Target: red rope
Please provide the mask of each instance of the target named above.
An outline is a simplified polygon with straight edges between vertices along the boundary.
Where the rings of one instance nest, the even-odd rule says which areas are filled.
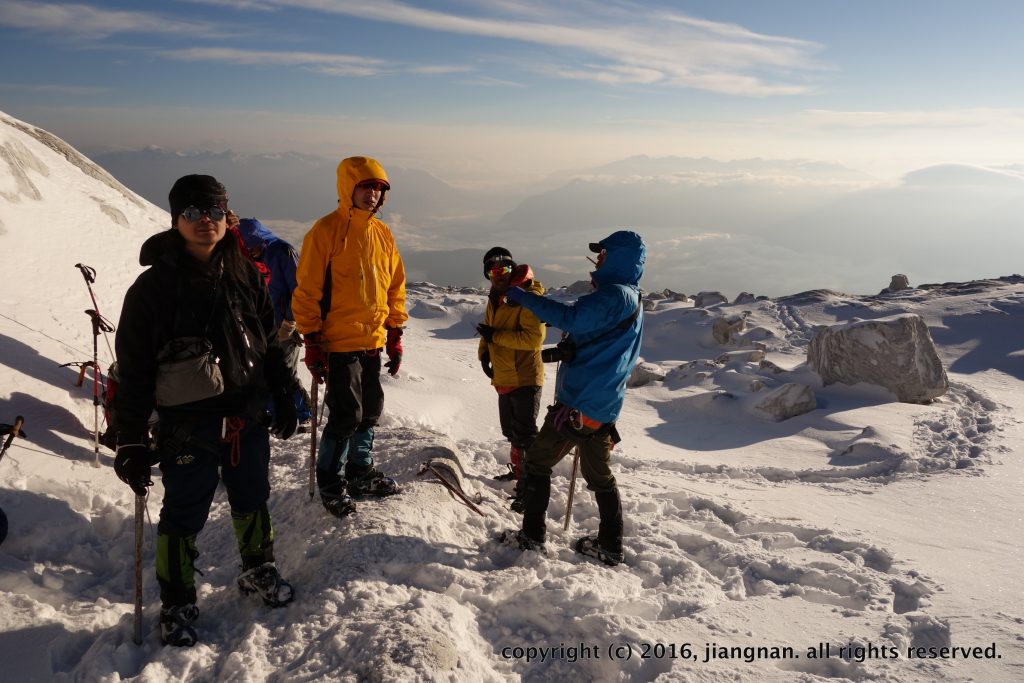
[[[230,459],[230,463],[232,467],[237,467],[240,463],[240,443],[241,433],[245,425],[245,420],[240,417],[225,417],[225,432],[222,441],[231,444]]]

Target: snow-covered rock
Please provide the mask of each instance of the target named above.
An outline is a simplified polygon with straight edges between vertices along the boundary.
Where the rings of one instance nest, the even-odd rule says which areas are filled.
[[[627,382],[627,387],[636,387],[645,385],[653,381],[660,381],[665,379],[667,372],[659,366],[655,364],[646,362],[640,362],[634,368]]]
[[[754,302],[758,299],[754,294],[747,292],[742,292],[734,299],[733,304],[741,304]]]
[[[728,303],[728,299],[720,292],[716,291],[703,291],[694,296],[695,307],[706,308],[713,305],[721,303]]]
[[[882,295],[911,289],[907,276],[903,274],[896,274],[891,277],[890,285],[878,294]]]
[[[814,390],[804,384],[786,383],[772,390],[763,396],[754,406],[756,410],[768,416],[775,421],[782,421],[808,412],[817,408],[817,402]],[[760,387],[756,388],[752,386],[751,391],[759,391]]]
[[[739,314],[717,317],[712,324],[712,334],[714,341],[723,346],[734,343],[738,337],[746,328],[746,316]]]
[[[865,382],[882,386],[892,391],[901,402],[924,403],[945,394],[948,389],[948,380],[924,320],[916,314],[908,313],[870,320],[858,320],[819,329],[808,348],[808,362],[818,372],[826,386],[838,382],[850,385]]]

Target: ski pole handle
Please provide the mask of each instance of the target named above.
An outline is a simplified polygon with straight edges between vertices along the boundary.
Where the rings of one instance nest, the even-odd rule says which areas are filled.
[[[90,284],[95,283],[96,273],[95,269],[81,263],[78,263],[74,266],[79,269],[87,283]]]

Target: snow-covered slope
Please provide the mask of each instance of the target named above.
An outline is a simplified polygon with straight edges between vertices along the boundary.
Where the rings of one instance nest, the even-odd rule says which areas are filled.
[[[476,361],[474,326],[484,315],[484,291],[411,284],[405,360],[398,378],[385,377],[386,407],[376,443],[377,462],[406,485],[401,496],[361,502],[357,515],[340,521],[308,498],[308,440],[274,442],[272,498],[278,565],[299,591],[295,603],[274,612],[238,594],[233,584],[238,570],[226,499],[218,497],[199,541],[200,645],[184,650],[160,647],[156,624],[159,602],[151,568],[155,533],[148,525],[145,553],[145,643],[132,644],[132,495],[113,475],[109,452],[92,468],[92,388],[59,363],[91,358],[90,299],[75,262],[95,267],[100,310],[115,323],[124,291],[138,272],[138,246],[167,222],[167,214],[132,194],[57,139],[28,125],[0,115],[0,245],[4,270],[0,332],[0,423],[24,414],[29,440],[17,440],[0,463],[0,504],[10,520],[10,535],[0,548],[0,653],[4,680],[146,681],[379,680],[694,680],[1016,681],[1024,664],[1020,537],[1023,430],[1014,415],[1024,407],[1024,285],[1019,277],[865,297],[823,292],[701,311],[686,303],[661,301],[646,316],[644,358],[667,377],[630,390],[618,427],[624,438],[614,455],[614,470],[624,496],[626,564],[610,569],[574,555],[571,540],[597,527],[594,497],[579,484],[570,531],[562,532],[571,463],[557,467],[549,516],[549,556],[500,547],[490,539],[520,521],[505,506],[510,485],[493,481],[508,453],[497,424],[496,399]],[[801,363],[814,326],[907,311],[925,316],[950,375],[951,391],[932,405],[898,404],[882,390],[863,385],[823,387]],[[814,386],[819,409],[775,423],[748,407],[750,386],[796,380]],[[417,470],[438,445],[458,453],[468,489],[486,515],[478,516]],[[746,313],[746,342],[761,341],[779,373],[713,342],[714,317]],[[980,647],[975,658],[917,659],[908,648]],[[162,491],[158,480],[148,503],[155,520]],[[103,338],[99,340],[101,365],[111,360]],[[552,398],[550,367],[544,402]]]

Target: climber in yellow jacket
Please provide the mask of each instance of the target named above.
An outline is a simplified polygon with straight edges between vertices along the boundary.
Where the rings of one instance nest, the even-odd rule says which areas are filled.
[[[387,352],[389,374],[396,377],[401,363],[403,323],[409,318],[405,310],[405,269],[389,227],[377,218],[391,184],[381,164],[369,157],[345,158],[337,168],[338,209],[319,219],[304,238],[297,270],[297,286],[292,295],[292,310],[298,331],[303,334],[306,351],[304,360],[315,381],[328,383],[325,402],[330,414],[318,450],[316,476],[322,502],[329,513],[342,518],[355,510],[352,495],[390,495],[400,490],[395,481],[374,467],[372,455],[374,428],[382,412],[384,396],[380,378],[382,352]]]
[[[499,246],[488,250],[483,258],[484,274],[491,284],[483,323],[476,328],[481,337],[478,352],[481,365],[498,394],[499,419],[502,432],[511,444],[509,472],[496,478],[504,480],[515,479],[517,483],[514,499],[520,500],[522,491],[519,482],[523,475],[522,467],[526,450],[539,433],[536,422],[539,411],[544,374],[540,353],[545,335],[545,325],[529,310],[505,300],[505,294],[510,287],[518,286],[538,295],[544,295],[544,287],[536,280],[529,265],[516,263],[507,249]],[[518,505],[513,504],[513,510],[520,511]]]

